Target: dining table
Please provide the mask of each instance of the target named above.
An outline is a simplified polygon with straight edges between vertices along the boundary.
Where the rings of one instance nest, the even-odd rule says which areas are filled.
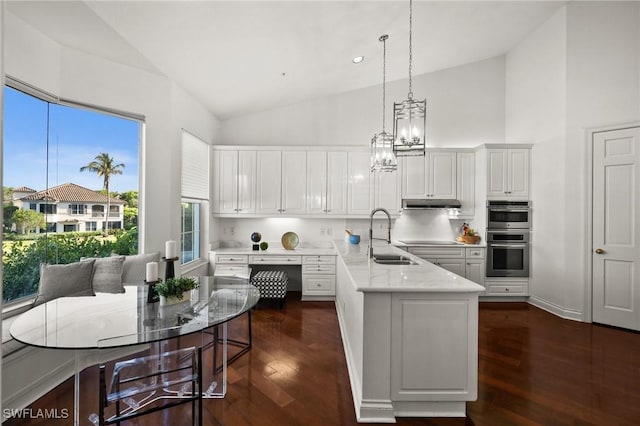
[[[20,315],[11,325],[10,334],[16,340],[30,346],[73,351],[75,358],[74,391],[74,424],[79,425],[79,407],[80,373],[86,367],[97,364],[85,360],[98,358],[105,350],[130,349],[133,353],[138,349],[161,353],[163,345],[172,340],[180,342],[180,338],[200,333],[203,347],[206,340],[205,333],[218,336],[222,346],[222,366],[220,379],[216,376],[203,398],[221,398],[226,394],[227,322],[251,310],[260,298],[259,290],[249,283],[248,277],[214,276],[194,277],[199,287],[191,291],[190,297],[178,303],[166,305],[148,301],[149,285],[142,283],[124,284],[124,293],[98,293],[94,296],[61,297],[34,307]],[[215,333],[206,332],[215,328]]]

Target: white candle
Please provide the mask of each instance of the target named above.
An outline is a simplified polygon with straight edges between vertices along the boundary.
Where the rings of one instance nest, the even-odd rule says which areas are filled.
[[[146,265],[146,281],[149,282],[153,282],[158,281],[158,262],[148,262]]]
[[[168,259],[172,259],[176,257],[177,257],[176,252],[176,241],[166,241],[165,246],[165,257]]]

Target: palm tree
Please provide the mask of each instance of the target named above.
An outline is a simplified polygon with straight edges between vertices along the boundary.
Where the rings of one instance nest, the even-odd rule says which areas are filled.
[[[107,153],[100,153],[89,163],[87,165],[80,168],[80,172],[87,171],[95,173],[99,176],[103,176],[103,189],[105,190],[107,198],[107,208],[105,214],[105,220],[104,229],[105,235],[108,231],[108,220],[110,209],[110,177],[113,175],[122,175],[125,165],[121,163],[115,165],[115,160]]]

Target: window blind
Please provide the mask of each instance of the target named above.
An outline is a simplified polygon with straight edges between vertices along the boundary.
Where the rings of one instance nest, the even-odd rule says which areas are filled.
[[[182,135],[182,158],[181,181],[181,194],[183,198],[189,198],[203,200],[209,200],[209,144],[193,135],[183,130]]]

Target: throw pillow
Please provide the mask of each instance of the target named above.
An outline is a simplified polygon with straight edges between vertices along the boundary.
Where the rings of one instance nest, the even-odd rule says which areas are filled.
[[[40,265],[40,280],[38,294],[32,306],[36,306],[51,300],[62,297],[95,296],[92,286],[92,279],[95,259],[88,260],[62,265],[49,265],[44,263]]]
[[[129,284],[137,284],[142,285],[146,277],[146,264],[149,262],[160,262],[160,252],[149,253],[126,256],[123,265],[122,282]]]
[[[81,260],[93,259],[95,260],[93,277],[92,280],[93,292],[111,293],[124,293],[125,291],[122,281],[123,267],[125,259],[125,256],[112,256],[114,257],[92,258],[81,258]]]

